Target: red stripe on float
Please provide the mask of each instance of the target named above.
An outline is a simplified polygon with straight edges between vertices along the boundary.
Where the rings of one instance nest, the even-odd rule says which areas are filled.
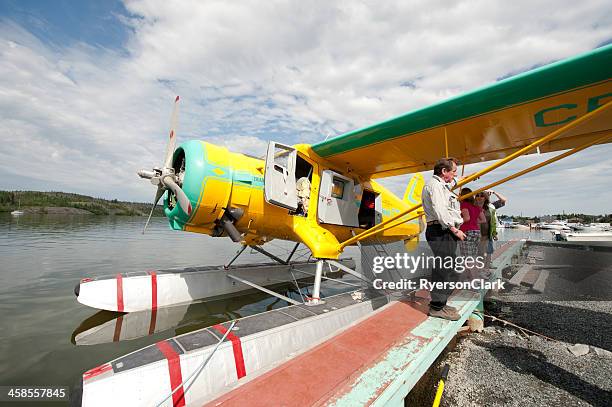
[[[107,371],[112,369],[112,366],[109,364],[105,364],[89,370],[83,373],[82,378],[83,376],[83,380],[87,380],[92,378]]]
[[[155,331],[156,322],[157,306],[158,308],[157,301],[158,290],[157,285],[157,276],[155,271],[148,271],[151,277],[151,310],[152,308],[149,330],[149,335],[152,335]]]
[[[157,276],[155,272],[156,271],[148,271],[151,276],[151,286],[152,292],[151,296],[152,300],[152,310],[156,310],[158,306],[157,303],[158,290],[157,287]]]
[[[117,274],[116,278],[117,286],[117,311],[120,312],[124,312],[123,290],[122,278],[122,274]]]
[[[151,317],[149,329],[149,335],[152,335],[154,332],[155,334],[156,318],[157,311],[155,308],[151,313]]]
[[[241,343],[240,338],[230,332],[227,337],[232,343],[233,350],[235,362],[236,371],[238,379],[242,378],[246,375],[246,371]],[[217,331],[223,335],[227,332],[227,328],[223,326],[218,324],[213,326]]]
[[[120,336],[122,324],[123,315],[120,315],[116,320],[115,329],[114,331],[113,342],[117,342],[120,340]]]
[[[184,393],[182,382],[183,382],[180,361],[180,357],[171,345],[167,341],[157,342],[157,346],[168,361],[168,367],[171,387],[171,391],[180,386],[180,387],[172,396],[174,407],[180,407],[185,406]]]

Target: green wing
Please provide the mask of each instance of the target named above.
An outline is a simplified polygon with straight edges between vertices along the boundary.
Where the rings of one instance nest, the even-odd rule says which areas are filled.
[[[506,79],[463,95],[400,116],[374,125],[353,131],[313,145],[314,152],[345,171],[375,178],[432,169],[435,160],[447,156],[457,157],[466,164],[502,158],[612,100],[612,44],[572,58],[558,62]],[[609,110],[564,135],[541,146],[539,151],[546,152],[572,148],[611,132],[612,114]]]

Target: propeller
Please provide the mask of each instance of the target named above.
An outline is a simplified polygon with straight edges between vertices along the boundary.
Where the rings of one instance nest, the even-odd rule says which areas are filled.
[[[157,187],[154,203],[142,233],[144,234],[159,200],[167,189],[172,191],[176,197],[178,204],[184,212],[190,215],[192,210],[191,203],[179,184],[181,183],[172,165],[172,160],[176,142],[176,132],[178,117],[179,96],[177,96],[175,102],[171,118],[171,125],[168,142],[166,149],[163,168],[155,167],[151,170],[140,170],[136,173],[143,179],[149,179],[151,183]]]

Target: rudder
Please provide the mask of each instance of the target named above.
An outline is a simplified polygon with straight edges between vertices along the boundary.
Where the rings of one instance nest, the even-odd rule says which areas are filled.
[[[412,176],[408,184],[403,197],[403,200],[412,206],[412,205],[416,205],[421,203],[422,192],[425,182],[423,175],[419,172],[412,175]]]

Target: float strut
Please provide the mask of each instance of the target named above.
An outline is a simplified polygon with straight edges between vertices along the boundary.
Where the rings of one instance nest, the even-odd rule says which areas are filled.
[[[372,284],[372,281],[356,271],[347,267],[340,263],[332,260],[327,260],[328,264],[335,266],[339,269],[342,270],[347,273],[352,275],[357,278],[366,282]]]
[[[287,302],[294,305],[300,305],[301,303],[288,297],[282,295],[266,288],[258,285],[249,281],[227,273],[227,277],[235,280],[239,282],[250,286],[261,291],[274,296]]]
[[[297,242],[295,246],[289,255],[285,263],[288,264],[291,259],[296,251],[298,247],[300,244],[300,242]]]
[[[234,261],[243,253],[247,246],[245,245],[242,246],[242,247],[230,261],[230,262],[223,266],[225,270],[229,269],[229,268]]]
[[[325,302],[320,299],[320,289],[322,277],[323,269],[326,260],[318,260],[316,266],[316,271],[314,283],[313,292],[311,297],[307,304],[308,305],[319,305]]]
[[[253,249],[266,256],[280,263],[281,264],[286,265],[289,263],[272,254],[258,246],[251,246]]]
[[[322,275],[322,279],[325,280],[334,281],[334,282],[355,287],[361,287],[361,285],[357,284],[355,284],[343,281],[339,279],[331,278]],[[301,274],[312,276],[314,277],[314,274],[310,273],[300,270],[292,270],[294,271]]]

